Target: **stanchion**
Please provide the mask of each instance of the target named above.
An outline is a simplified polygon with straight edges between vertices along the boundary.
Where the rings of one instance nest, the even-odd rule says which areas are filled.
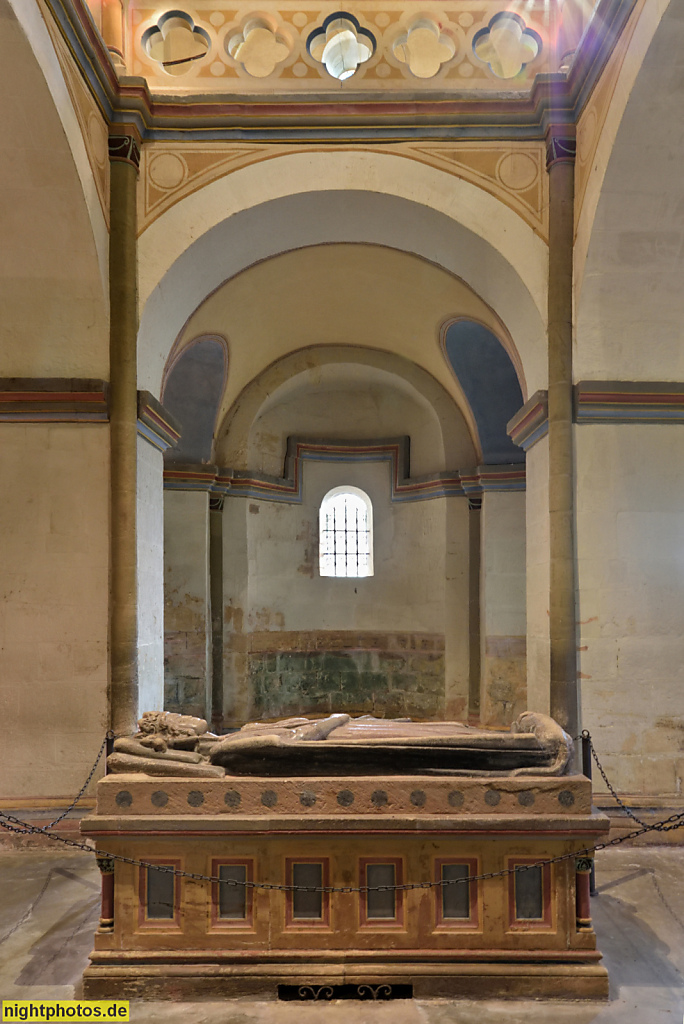
[[[105,764],[104,772],[105,776],[108,772],[107,765],[107,759],[114,751],[114,743],[115,735],[113,731],[109,730],[106,734],[106,741]]]
[[[582,746],[582,772],[591,782],[592,776],[591,736],[588,730],[583,730],[581,734]],[[595,870],[594,861],[592,857],[591,864],[589,892],[591,896],[595,896],[597,893],[595,885]]]

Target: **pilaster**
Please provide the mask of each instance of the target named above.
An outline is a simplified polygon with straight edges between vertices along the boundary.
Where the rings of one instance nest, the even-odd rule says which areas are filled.
[[[549,178],[549,274],[548,297],[548,412],[549,468],[550,585],[549,602],[550,663],[550,714],[573,736],[579,728],[579,701],[576,658],[576,637],[574,535],[573,407],[572,371],[573,309],[573,242],[575,135],[573,126],[551,126],[547,135],[547,166]]]

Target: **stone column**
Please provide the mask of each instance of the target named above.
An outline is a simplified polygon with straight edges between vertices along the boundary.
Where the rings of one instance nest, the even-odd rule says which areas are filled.
[[[481,689],[481,614],[480,591],[481,557],[481,519],[482,497],[468,498],[469,519],[469,632],[470,640],[468,724],[480,725],[481,707],[480,693]]]
[[[576,736],[579,728],[579,702],[576,657],[574,526],[573,407],[572,385],[574,180],[575,140],[572,126],[551,127],[547,136],[547,165],[549,177],[549,274],[548,297],[548,415],[549,463],[550,590],[549,596],[550,668],[550,713],[571,735]]]
[[[224,616],[223,601],[223,515],[224,499],[223,495],[211,495],[209,503],[209,565],[212,649],[211,670],[211,730],[220,734],[223,728],[223,668],[224,650],[223,627]]]
[[[98,931],[103,932],[112,932],[114,925],[114,895],[115,861],[111,856],[96,850],[96,859],[101,875],[101,913]]]
[[[110,242],[109,265],[110,289],[110,471],[111,475],[110,520],[110,726],[117,736],[134,732],[138,715],[136,494],[137,478],[137,229],[136,192],[140,154],[139,139],[114,126],[109,141],[111,183],[110,196]]]
[[[592,930],[590,902],[590,887],[593,859],[586,857],[576,858],[576,927],[578,931]]]
[[[113,60],[115,67],[122,70],[125,68],[124,45],[124,24],[122,0],[103,0],[102,9],[102,35]]]

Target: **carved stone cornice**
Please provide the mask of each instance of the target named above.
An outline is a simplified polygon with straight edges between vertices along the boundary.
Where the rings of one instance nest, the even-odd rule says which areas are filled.
[[[62,422],[105,422],[109,419],[108,404],[109,386],[107,382],[95,379],[61,378],[0,378],[0,422],[29,423]]]
[[[291,437],[288,442],[284,477],[274,477],[258,472],[218,467],[214,465],[168,463],[164,471],[164,486],[166,490],[200,491],[215,494],[297,504],[302,504],[304,464],[309,461],[342,462],[390,462],[391,502],[400,503],[450,497],[473,497],[487,491],[525,490],[525,467],[520,465],[480,466],[471,471],[453,471],[412,478],[407,477],[409,448],[409,437],[361,441],[313,440]]]
[[[176,446],[181,436],[181,426],[168,412],[159,401],[147,391],[138,391],[138,412],[137,431],[139,436],[143,438],[155,448],[162,452]]]
[[[574,386],[574,418],[577,423],[649,423],[653,424],[684,423],[684,382],[631,381],[582,381]]]
[[[507,432],[515,444],[527,451],[548,433],[548,391],[540,390],[533,394],[530,398],[507,424]]]
[[[44,0],[69,46],[84,79],[109,123],[135,123],[143,140],[176,139],[181,131],[185,140],[241,140],[248,129],[250,141],[307,141],[446,139],[474,139],[543,140],[550,123],[576,123],[637,0],[600,0],[568,77],[562,74],[538,74],[527,94],[469,95],[448,93],[439,88],[418,94],[396,89],[372,96],[360,91],[348,91],[344,103],[323,93],[294,98],[290,95],[192,97],[152,96],[144,78],[118,78],[110,55],[91,18],[85,0]]]

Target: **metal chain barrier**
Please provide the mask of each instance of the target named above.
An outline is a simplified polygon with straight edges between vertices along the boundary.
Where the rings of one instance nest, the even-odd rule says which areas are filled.
[[[185,871],[166,865],[154,864],[134,858],[98,850],[90,846],[47,831],[0,811],[0,827],[15,833],[27,832],[43,835],[66,846],[91,854],[95,853],[98,858],[107,859],[198,881],[265,891],[339,893],[361,893],[428,889],[490,879],[591,855],[595,852],[613,847],[652,831],[665,832],[684,827],[684,811],[675,813],[666,819],[603,843],[568,853],[511,868],[453,879],[442,879],[426,882],[417,882],[394,885],[352,887],[282,885],[265,882],[241,881]]]
[[[45,830],[49,830],[64,819],[74,809],[85,793],[94,775],[103,753],[107,745],[109,734],[106,734],[92,767],[84,783],[76,796],[72,802],[61,815],[44,827]],[[26,825],[26,834],[32,830],[32,826]],[[20,830],[14,829],[18,832]]]
[[[582,734],[582,738],[588,741],[590,748],[592,757],[598,769],[607,788],[612,796],[623,811],[633,820],[642,827],[646,827],[645,822],[638,818],[623,802],[610,782],[602,765],[598,757],[589,732],[588,730],[583,730]]]
[[[684,827],[684,811],[678,812],[659,822],[649,825],[642,822],[624,805],[609,782],[594,750],[589,732],[585,730],[582,735],[589,740],[593,756],[609,789],[623,810],[639,824],[641,828],[603,843],[555,857],[496,871],[454,879],[443,879],[394,885],[352,887],[282,885],[265,882],[242,881],[183,871],[168,865],[157,865],[137,859],[95,850],[92,846],[49,832],[53,825],[62,820],[77,804],[91,780],[107,742],[106,737],[86,782],[73,802],[61,816],[44,828],[30,825],[13,816],[0,811],[0,827],[12,833],[42,835],[51,840],[77,850],[141,868],[151,868],[160,872],[197,881],[264,891],[335,893],[362,893],[429,889],[486,880],[569,860],[590,856],[596,852],[616,846],[650,832],[666,832]]]

